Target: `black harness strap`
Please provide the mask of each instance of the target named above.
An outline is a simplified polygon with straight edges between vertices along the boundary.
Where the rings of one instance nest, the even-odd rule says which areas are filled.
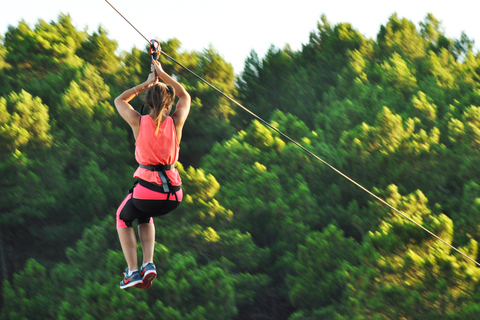
[[[162,186],[164,194],[165,193],[170,193],[173,188],[171,184],[171,182],[167,176],[166,177],[165,171],[173,169],[175,166],[175,164],[161,165],[163,164],[155,165],[147,165],[139,164],[140,167],[148,170],[157,172],[162,182]]]
[[[140,179],[134,184],[139,184],[146,188],[157,192],[164,193],[163,188],[163,186],[160,186],[141,179]],[[172,193],[174,193],[181,189],[181,186],[172,186]]]
[[[155,165],[147,165],[139,164],[140,167],[151,171],[165,171],[172,170],[175,166],[175,164],[161,165],[163,164]]]

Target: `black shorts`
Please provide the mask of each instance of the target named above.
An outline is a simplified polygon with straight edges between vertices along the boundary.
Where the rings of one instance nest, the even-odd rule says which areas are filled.
[[[153,223],[153,217],[164,215],[176,209],[183,199],[183,189],[179,186],[174,186],[172,192],[168,193],[163,192],[159,186],[150,183],[142,180],[139,180],[130,191],[117,210],[116,217],[116,224],[117,228],[123,228],[132,227],[132,222],[137,219],[138,224],[147,223]]]

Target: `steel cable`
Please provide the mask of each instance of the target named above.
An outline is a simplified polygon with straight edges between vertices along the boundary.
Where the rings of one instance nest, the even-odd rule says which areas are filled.
[[[327,162],[316,155],[293,139],[288,136],[254,113],[232,98],[201,77],[169,55],[161,50],[161,54],[181,67],[203,82],[223,96],[241,108],[268,127],[278,133],[286,139],[291,142],[316,159],[324,164],[350,182],[373,197],[377,200],[405,218],[435,238],[439,240],[469,260],[480,266],[480,263],[450,244],[434,233],[415,221],[399,210],[366,188],[361,185],[351,178]],[[107,0],[105,0],[111,7],[135,29],[150,45],[150,41],[136,28]]]

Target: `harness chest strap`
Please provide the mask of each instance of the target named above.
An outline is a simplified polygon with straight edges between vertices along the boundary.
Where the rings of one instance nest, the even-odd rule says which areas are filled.
[[[170,193],[170,189],[169,185],[171,185],[171,183],[168,177],[166,176],[165,171],[173,169],[175,166],[175,164],[161,165],[163,164],[155,165],[147,165],[139,164],[140,167],[147,170],[157,172],[162,182],[162,186],[165,193]]]

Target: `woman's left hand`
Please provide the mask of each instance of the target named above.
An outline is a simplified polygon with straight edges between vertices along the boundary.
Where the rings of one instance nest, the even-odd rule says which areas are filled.
[[[158,80],[158,79],[155,74],[155,72],[154,74],[153,72],[149,74],[146,82],[151,85],[157,82]]]

